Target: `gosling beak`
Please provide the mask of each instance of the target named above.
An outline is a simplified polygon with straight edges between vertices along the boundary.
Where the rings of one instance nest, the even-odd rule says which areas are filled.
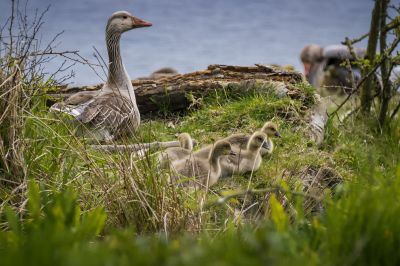
[[[275,137],[281,138],[281,136],[279,132],[280,131],[276,131],[274,135],[275,135]]]
[[[270,148],[269,143],[265,141],[264,141],[262,145],[262,148],[269,150]]]
[[[133,17],[131,17],[134,27],[138,28],[141,27],[148,27],[152,26],[152,23],[148,22],[145,21],[136,17],[131,16]]]
[[[236,156],[237,155],[234,151],[230,151],[229,155]]]

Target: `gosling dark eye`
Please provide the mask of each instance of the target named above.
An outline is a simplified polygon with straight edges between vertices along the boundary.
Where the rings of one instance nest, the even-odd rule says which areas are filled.
[[[127,19],[127,16],[123,16],[123,19]]]

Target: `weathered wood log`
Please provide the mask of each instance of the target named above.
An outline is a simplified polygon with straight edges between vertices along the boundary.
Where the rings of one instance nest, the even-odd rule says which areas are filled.
[[[299,98],[304,97],[304,92],[293,86],[305,80],[303,75],[297,72],[289,72],[276,67],[261,65],[257,65],[248,67],[240,66],[216,65],[210,65],[207,70],[199,71],[186,74],[181,74],[156,80],[133,80],[132,83],[135,90],[138,106],[142,115],[156,115],[161,111],[165,111],[174,112],[184,110],[191,106],[199,98],[214,94],[217,91],[225,90],[239,95],[243,95],[255,90],[262,92],[266,92],[272,90],[279,95],[286,95],[293,98]],[[102,83],[94,86],[72,87],[68,88],[64,87],[52,92],[51,95],[59,99],[80,91],[91,91],[101,89]],[[281,86],[273,86],[277,82],[281,82]]]
[[[321,146],[323,142],[324,139],[325,127],[328,120],[327,106],[326,101],[316,94],[315,96],[316,100],[316,102],[314,106],[309,110],[308,127],[309,128],[308,133],[310,139],[314,141],[317,145],[317,146]]]

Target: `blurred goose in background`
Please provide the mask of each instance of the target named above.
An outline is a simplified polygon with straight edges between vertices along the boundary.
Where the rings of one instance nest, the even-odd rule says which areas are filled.
[[[163,151],[159,154],[158,160],[161,168],[166,168],[169,164],[171,162],[183,159],[189,157],[192,152],[193,148],[193,140],[189,134],[187,133],[182,133],[178,135],[179,144],[180,142],[180,147],[174,147],[168,148]]]
[[[140,77],[136,79],[141,80],[157,80],[162,78],[174,76],[179,74],[176,70],[170,67],[165,67],[154,71],[150,76]]]
[[[300,57],[304,67],[304,74],[306,77],[309,83],[315,87],[318,85],[321,71],[321,64],[323,60],[323,48],[320,46],[315,44],[311,44],[306,46],[301,50]]]
[[[354,54],[352,54],[347,46],[343,45],[332,45],[324,47],[315,44],[311,44],[304,47],[301,52],[300,58],[304,66],[304,73],[310,84],[317,88],[325,86],[329,93],[344,93],[347,88],[352,88],[351,79],[354,78],[356,84],[361,80],[361,71],[359,67],[353,63],[355,60],[364,58],[366,53],[365,49],[357,48],[353,50]],[[349,60],[351,65],[351,71],[345,66],[342,64],[347,60]],[[345,89],[340,90],[340,87]],[[351,76],[352,71],[353,77]]]
[[[390,80],[392,83],[394,88],[397,93],[400,93],[400,66],[395,66],[397,67],[394,67],[390,75]]]
[[[364,58],[366,53],[365,49],[354,48],[354,56],[350,51],[348,47],[343,45],[330,45],[323,49],[323,59],[322,65],[324,73],[321,86],[326,87],[329,92],[342,94],[345,93],[351,93],[352,87],[351,75],[353,75],[354,81],[356,85],[361,79],[361,70],[359,66],[352,63],[356,60]],[[350,70],[345,66],[343,64],[346,60],[350,60]],[[343,87],[345,90],[339,90],[338,87]]]
[[[194,181],[196,187],[200,184],[200,185],[205,186],[212,186],[217,182],[221,175],[222,171],[220,161],[221,156],[228,155],[234,155],[231,150],[231,145],[225,141],[221,140],[216,142],[212,148],[208,157],[206,158],[199,158],[195,156],[189,156],[189,158],[172,162],[172,166],[173,170],[178,174],[171,179],[175,182],[184,177],[188,178],[193,177],[197,180]],[[188,183],[192,184],[193,182]]]
[[[125,11],[120,11],[113,14],[109,19],[106,28],[106,41],[109,60],[107,80],[100,91],[91,93],[81,93],[77,95],[73,95],[63,103],[57,103],[51,107],[51,111],[59,111],[74,116],[75,120],[80,122],[86,126],[91,131],[83,133],[100,141],[109,141],[114,140],[124,135],[130,135],[140,126],[140,116],[136,101],[134,90],[129,77],[123,65],[120,50],[120,41],[122,33],[133,29],[152,26],[152,24],[135,17]]]

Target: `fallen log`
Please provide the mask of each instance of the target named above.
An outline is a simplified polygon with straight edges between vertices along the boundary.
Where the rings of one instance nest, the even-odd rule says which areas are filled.
[[[148,118],[156,117],[162,114],[182,111],[196,105],[200,98],[210,95],[214,95],[216,91],[222,91],[238,96],[245,95],[249,93],[272,93],[280,97],[289,97],[294,99],[303,101],[307,111],[307,120],[310,130],[309,138],[316,142],[317,146],[322,144],[324,133],[324,128],[327,121],[326,110],[326,105],[320,100],[318,95],[315,95],[299,88],[299,84],[305,82],[304,76],[300,73],[291,71],[287,71],[281,68],[267,65],[241,66],[219,65],[210,65],[206,70],[198,71],[186,74],[179,74],[155,80],[132,80],[132,84],[135,90],[136,98],[141,115]],[[87,91],[91,95],[95,91],[101,88],[103,84],[98,84],[93,86],[69,87],[59,87],[49,93],[54,99],[49,104],[54,103],[54,100],[59,101],[77,92]],[[125,146],[118,147],[113,145],[100,148],[103,150],[112,150],[116,151],[121,150],[137,150],[135,146],[129,147]],[[315,104],[310,106],[310,102]]]
[[[197,99],[213,94],[217,91],[224,91],[240,95],[244,95],[252,91],[267,92],[271,90],[281,96],[288,96],[294,98],[299,98],[304,97],[304,92],[297,89],[295,85],[304,81],[303,75],[297,72],[289,72],[279,68],[265,65],[258,65],[247,67],[243,66],[211,65],[206,70],[185,74],[181,74],[156,80],[133,80],[132,84],[135,90],[137,103],[141,114],[145,116],[156,116],[162,112],[175,112],[185,110],[194,105]],[[74,93],[82,91],[92,91],[100,89],[103,84],[99,84],[93,86],[71,87],[65,87],[58,88],[49,94],[55,98],[49,104],[67,97]],[[274,85],[281,82],[279,86]]]
[[[308,114],[309,116],[308,122],[309,134],[308,134],[310,139],[316,143],[319,148],[322,144],[324,139],[325,130],[325,126],[328,120],[328,117],[326,100],[321,98],[319,95],[315,95],[316,101],[315,105],[310,109]]]

